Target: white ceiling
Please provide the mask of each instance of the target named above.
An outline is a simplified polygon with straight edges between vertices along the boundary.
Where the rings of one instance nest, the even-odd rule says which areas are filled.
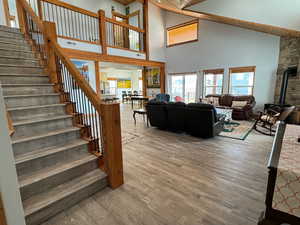
[[[205,1],[186,8],[194,11],[206,13],[232,18],[263,24],[276,26],[296,30],[300,30],[300,0],[207,0]]]

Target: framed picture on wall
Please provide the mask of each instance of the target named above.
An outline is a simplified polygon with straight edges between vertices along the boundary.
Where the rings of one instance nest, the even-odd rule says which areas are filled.
[[[71,60],[79,71],[80,71],[80,74],[85,78],[88,83],[89,81],[89,70],[88,63],[83,61]],[[78,89],[77,85],[74,82],[72,86],[73,88],[74,89]]]
[[[146,71],[147,84],[147,88],[160,88],[160,68],[147,68]]]

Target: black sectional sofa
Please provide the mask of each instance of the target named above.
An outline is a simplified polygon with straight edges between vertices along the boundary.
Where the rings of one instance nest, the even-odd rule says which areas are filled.
[[[160,129],[168,130],[176,132],[185,132],[191,135],[198,137],[207,138],[214,137],[222,131],[224,127],[224,116],[218,116],[215,109],[213,105],[201,103],[193,103],[187,104],[180,102],[175,103],[173,102],[166,103],[166,102],[153,101],[149,101],[146,106],[148,119],[149,119],[150,125],[156,127]]]

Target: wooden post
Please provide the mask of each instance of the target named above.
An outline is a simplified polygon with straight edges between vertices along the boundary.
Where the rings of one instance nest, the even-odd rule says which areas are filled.
[[[106,31],[106,25],[105,16],[105,12],[104,10],[100,10],[98,11],[99,19],[99,27],[100,39],[100,43],[102,47],[102,54],[107,55],[107,48]]]
[[[10,21],[10,14],[9,9],[8,0],[3,0],[3,5],[5,17],[6,25],[10,27],[11,26]]]
[[[12,120],[9,112],[7,111],[6,113],[8,126],[9,130],[9,135],[12,136],[14,134],[15,130],[13,125],[13,121]]]
[[[144,42],[144,50],[146,54],[146,60],[149,60],[149,25],[148,10],[149,2],[148,0],[144,0],[143,9],[143,28],[145,31],[144,36],[143,34]]]
[[[0,225],[7,225],[6,220],[4,209],[3,202],[2,204],[1,192],[0,194]]]
[[[105,170],[108,175],[108,181],[111,188],[116,188],[120,186],[124,183],[123,170],[123,165],[122,146],[121,135],[120,112],[120,107],[119,103],[114,103],[110,104],[101,104],[101,112],[102,118],[101,116],[102,126],[102,132],[104,143],[104,151],[103,153]]]
[[[25,34],[25,38],[27,34],[26,18],[25,14],[20,2],[18,1],[20,0],[16,0],[16,6],[18,17],[19,27],[21,31],[21,32]]]
[[[43,20],[43,11],[41,3],[41,0],[37,0],[38,10],[38,14],[40,19]]]
[[[100,98],[101,98],[101,94],[100,81],[100,72],[99,63],[100,63],[99,61],[95,61],[95,74],[96,78],[95,76],[96,84],[96,90],[99,97]]]
[[[48,55],[48,68],[47,68],[51,84],[55,84],[55,91],[58,92],[60,91],[59,82],[59,80],[57,74],[57,69],[56,60],[53,48],[51,48],[51,42],[47,39],[45,39],[46,45],[46,51]],[[44,25],[45,29],[48,35],[51,40],[56,41],[57,41],[56,27],[55,23],[51,22],[46,22],[45,20]]]
[[[146,97],[147,95],[147,82],[146,71],[146,67],[143,67],[142,73],[142,77],[143,89],[143,96]]]
[[[160,67],[160,85],[161,93],[165,93],[166,89],[165,91],[166,87],[165,89],[165,65],[164,65]]]

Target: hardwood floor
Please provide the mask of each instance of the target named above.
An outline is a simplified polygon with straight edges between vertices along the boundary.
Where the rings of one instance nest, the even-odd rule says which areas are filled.
[[[206,140],[195,138],[187,135],[161,131],[154,128],[147,128],[141,117],[137,116],[137,123],[135,127],[129,105],[122,105],[122,122],[123,136],[132,136],[131,141],[123,145],[124,155],[124,161],[125,183],[122,187],[115,190],[108,188],[100,192],[47,222],[43,225],[162,225],[256,225],[264,206],[267,178],[266,162],[272,143],[272,138],[252,131],[245,141],[235,140],[222,137]]]

